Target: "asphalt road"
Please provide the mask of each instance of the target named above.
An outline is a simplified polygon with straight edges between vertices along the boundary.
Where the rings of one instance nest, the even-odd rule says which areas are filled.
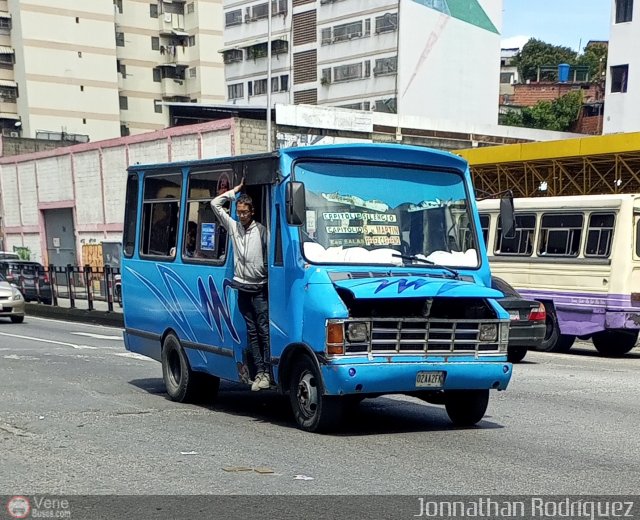
[[[163,387],[160,364],[125,352],[119,329],[30,318],[23,324],[0,323],[0,493],[97,494],[488,494],[601,494],[636,493],[640,486],[640,415],[638,409],[640,353],[636,350],[622,360],[600,358],[590,346],[581,343],[572,355],[529,353],[524,363],[516,366],[509,390],[493,394],[486,418],[475,428],[453,429],[443,408],[398,396],[365,401],[340,434],[325,436],[305,433],[295,429],[287,400],[273,392],[253,393],[237,385],[223,384],[217,403],[209,407],[177,404],[168,400]],[[252,471],[224,471],[228,467],[270,468],[274,473],[262,474]]]

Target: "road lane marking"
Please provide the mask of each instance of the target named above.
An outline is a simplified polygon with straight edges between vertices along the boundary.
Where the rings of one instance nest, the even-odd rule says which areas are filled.
[[[116,340],[124,341],[122,336],[111,336],[91,333],[83,332],[72,332],[69,334],[88,337],[95,339]]]
[[[76,326],[80,325],[84,327],[91,327],[101,329],[114,329],[120,331],[124,330],[120,327],[107,325],[99,325],[90,323],[78,322],[73,322]],[[37,316],[28,315],[27,318],[29,321],[36,320],[54,322],[60,324],[70,325],[72,323],[68,320],[55,319],[49,318],[45,318]]]
[[[100,347],[91,346],[87,345],[80,345],[52,340],[45,339],[14,334],[0,333],[0,336],[4,336],[34,341],[44,343],[66,346],[76,349],[83,349],[96,350]]]
[[[146,361],[157,361],[153,359],[136,353],[129,352],[125,352],[123,353],[115,353],[114,355],[122,357]]]

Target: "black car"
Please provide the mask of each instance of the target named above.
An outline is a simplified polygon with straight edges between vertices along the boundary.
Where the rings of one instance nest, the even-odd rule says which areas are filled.
[[[497,301],[509,313],[511,321],[510,325],[508,349],[508,360],[513,363],[522,361],[529,348],[536,348],[544,338],[546,329],[546,312],[543,304],[537,301],[523,299],[516,290],[501,278],[492,277],[492,287],[502,292],[505,296]]]
[[[47,270],[39,263],[31,261],[17,260],[0,260],[0,274],[3,274],[7,281],[19,288],[26,302],[33,301],[40,301],[46,304],[51,304],[52,300],[52,290]]]

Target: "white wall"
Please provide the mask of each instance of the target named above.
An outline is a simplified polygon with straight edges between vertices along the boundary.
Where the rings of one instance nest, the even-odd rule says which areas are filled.
[[[640,2],[634,2],[632,21],[618,24],[615,23],[615,0],[611,0],[611,28],[608,51],[606,84],[604,112],[603,134],[640,131],[640,54],[638,54],[638,33],[640,29]],[[627,92],[611,93],[611,67],[626,64],[630,67],[627,82]]]
[[[424,116],[435,119],[491,124],[497,123],[498,111],[500,52],[500,34],[426,7],[415,0],[401,0],[400,9],[399,80],[399,112],[404,115]],[[480,0],[480,4],[496,29],[501,30],[501,16],[502,0]]]

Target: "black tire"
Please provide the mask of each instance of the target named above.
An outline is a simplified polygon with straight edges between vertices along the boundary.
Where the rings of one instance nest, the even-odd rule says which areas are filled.
[[[537,348],[537,350],[547,352],[560,352],[565,353],[569,351],[575,341],[575,336],[561,334],[555,313],[550,307],[546,314],[546,327],[545,336]]]
[[[325,432],[333,430],[341,424],[343,416],[344,404],[339,397],[325,396],[323,392],[321,377],[316,366],[310,358],[306,355],[298,358],[293,365],[289,382],[289,396],[294,417],[299,428],[309,432]]]
[[[10,319],[12,323],[23,323],[25,318],[24,316],[11,316]]]
[[[507,357],[509,362],[514,363],[518,363],[522,361],[525,357],[528,351],[527,347],[508,347],[508,355]]]
[[[485,414],[489,400],[489,390],[463,390],[461,391],[451,391],[445,392],[445,406],[447,414],[455,426],[472,426],[479,422]]]
[[[213,400],[217,395],[220,382],[219,378],[206,374],[195,372],[191,369],[186,355],[176,336],[168,333],[162,345],[162,364],[163,378],[167,392],[171,400],[178,402],[200,402],[204,400]]]
[[[638,339],[638,331],[614,330],[607,330],[598,332],[592,335],[592,340],[595,347],[602,356],[611,357],[619,357],[624,355],[633,349]]]

